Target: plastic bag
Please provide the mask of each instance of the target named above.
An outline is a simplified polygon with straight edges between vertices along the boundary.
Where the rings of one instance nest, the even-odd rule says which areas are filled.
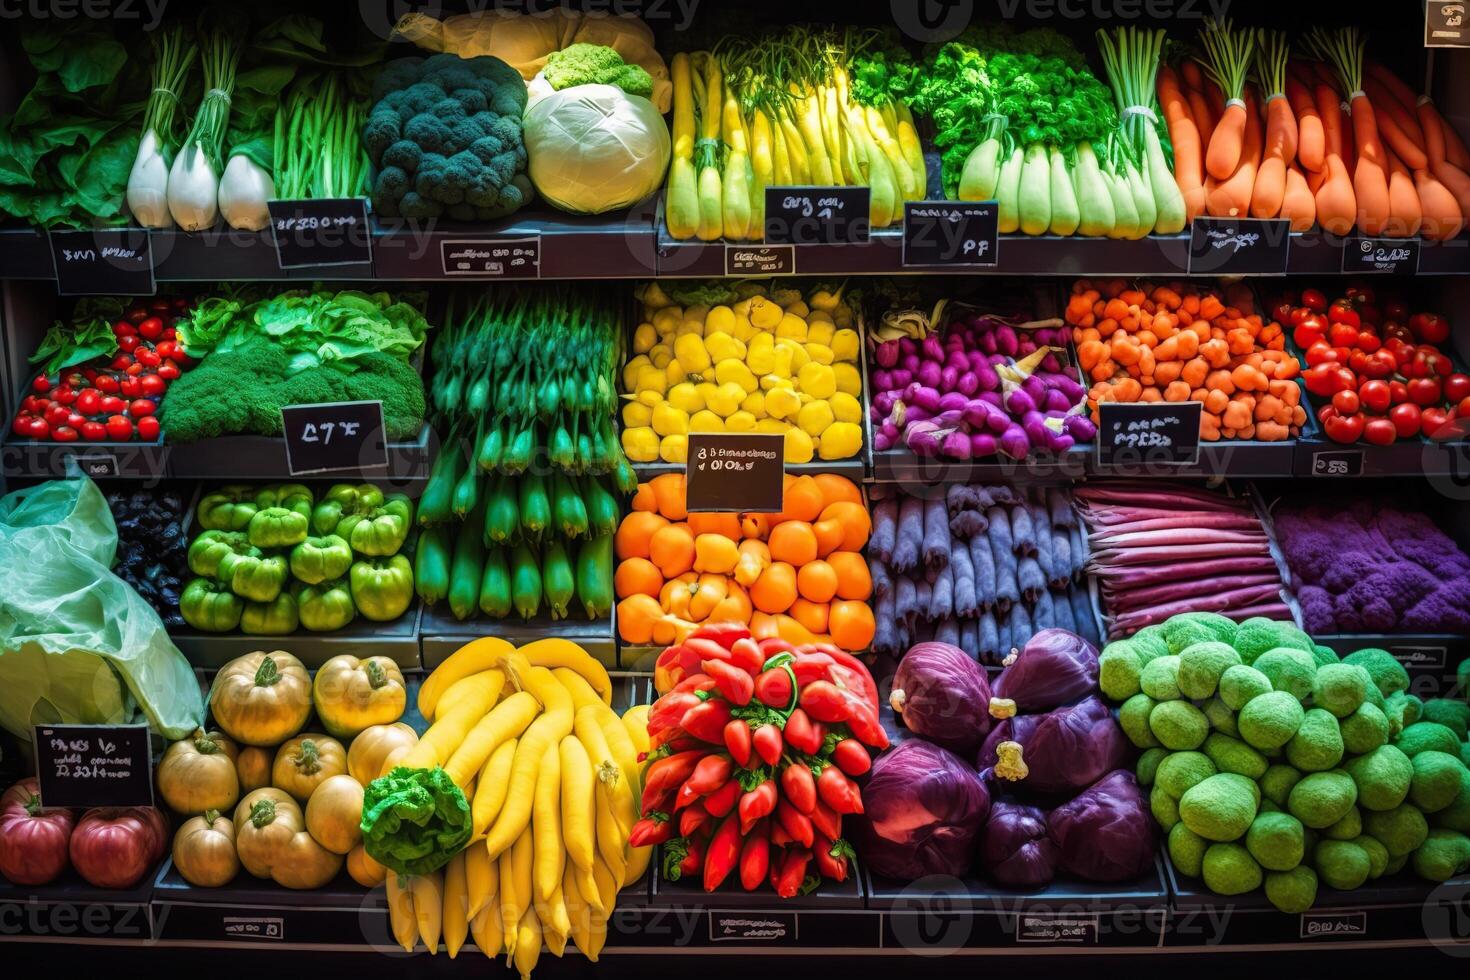
[[[1121,769],[1109,774],[1068,802],[1053,810],[1048,821],[1048,833],[1060,852],[1059,868],[1090,881],[1126,881],[1139,877],[1153,865],[1157,842],[1155,824],[1132,773]]]
[[[92,481],[80,475],[11,493],[0,500],[0,565],[8,577],[0,596],[0,726],[28,741],[34,724],[132,723],[140,710],[158,733],[170,739],[183,738],[203,722],[204,708],[199,683],[187,661],[173,645],[158,615],[132,588],[109,570],[117,547],[116,529],[104,496]]]

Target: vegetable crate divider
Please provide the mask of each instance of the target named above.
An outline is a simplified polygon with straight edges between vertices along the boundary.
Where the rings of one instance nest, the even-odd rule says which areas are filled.
[[[197,887],[184,880],[169,856],[150,882],[157,939],[175,942],[229,942],[329,946],[386,951],[397,948],[392,937],[383,885],[369,890],[355,883],[344,869],[323,889],[291,890],[268,880],[256,879],[242,871],[232,882],[217,888]]]
[[[515,617],[496,620],[479,615],[462,622],[455,619],[448,609],[447,603],[442,602],[432,606],[423,606],[419,628],[422,664],[425,670],[433,670],[458,649],[478,637],[489,636],[500,637],[517,646],[547,638],[565,639],[578,644],[608,669],[618,669],[613,612],[595,621],[579,617],[553,621],[545,611],[527,622]]]
[[[335,656],[348,653],[359,657],[386,656],[404,670],[417,670],[420,666],[420,620],[424,604],[415,596],[408,610],[398,619],[389,623],[377,623],[359,616],[343,629],[331,632],[313,632],[300,627],[292,634],[209,633],[186,626],[170,630],[170,638],[193,666],[212,671],[220,669],[235,658],[264,649],[283,649],[295,656],[311,671]],[[190,500],[185,531],[186,542],[191,542],[201,529],[196,525],[199,500],[217,485],[214,481],[201,481],[196,487]],[[306,478],[305,482],[317,493],[338,480]]]
[[[1470,889],[1470,877],[1462,876],[1442,884],[1422,880],[1407,869],[1347,892],[1321,885],[1313,908],[1300,914],[1284,914],[1273,907],[1260,887],[1242,895],[1222,896],[1206,890],[1199,880],[1183,875],[1164,852],[1163,858],[1169,889],[1173,896],[1173,920],[1162,944],[1169,947],[1222,947],[1263,945],[1408,942],[1441,944],[1466,942],[1463,928],[1457,925]]]
[[[67,941],[107,939],[138,942],[158,937],[156,911],[151,905],[154,877],[151,871],[131,888],[122,890],[97,888],[84,881],[74,869],[68,868],[57,880],[41,886],[13,885],[0,876],[0,920],[6,924],[0,939],[23,939],[29,937]],[[164,866],[172,862],[165,858]]]
[[[936,876],[908,884],[863,870],[868,907],[884,911],[883,947],[912,948],[917,944],[932,952],[1006,948],[1024,950],[1029,946],[1143,948],[1162,946],[1169,927],[1170,893],[1162,860],[1156,858],[1152,872],[1134,881],[1112,884],[1060,878],[1038,889],[1019,889],[993,884],[972,873],[961,877]]]
[[[172,447],[165,445],[163,432],[153,441],[130,440],[125,442],[107,440],[94,442],[82,441],[63,443],[25,438],[14,434],[13,426],[25,397],[30,394],[30,373],[16,381],[17,391],[13,410],[5,417],[4,441],[0,441],[0,476],[12,479],[36,478],[45,479],[67,476],[68,460],[75,458],[83,474],[94,478],[115,477],[156,481],[168,475]]]

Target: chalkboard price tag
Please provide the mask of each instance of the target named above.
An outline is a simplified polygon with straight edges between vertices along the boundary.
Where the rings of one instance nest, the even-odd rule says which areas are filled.
[[[69,296],[100,295],[148,296],[156,294],[156,285],[150,235],[147,229],[52,230],[48,235],[53,261],[58,295]]]
[[[791,275],[796,273],[796,250],[794,245],[740,245],[726,244],[725,249],[725,264],[726,276],[760,276]]]
[[[1178,402],[1103,402],[1099,404],[1100,420],[1098,438],[1099,462],[1104,465],[1141,465],[1186,466],[1196,464],[1199,454],[1203,403],[1196,401]]]
[[[686,508],[694,512],[747,512],[776,513],[782,510],[784,490],[784,436],[777,433],[689,433],[686,468]]]
[[[82,473],[91,478],[118,477],[118,459],[115,455],[98,454],[82,455],[78,454],[74,458]]]
[[[1362,450],[1327,450],[1312,453],[1311,475],[1318,477],[1357,477],[1363,475],[1365,455]]]
[[[1433,48],[1438,47],[1452,48],[1459,47],[1470,47],[1470,16],[1470,4],[1462,0],[1427,0],[1425,27],[1425,47]]]
[[[282,407],[282,412],[289,471],[292,476],[340,470],[360,470],[387,467],[388,461],[382,404],[379,400]]]
[[[38,725],[32,730],[41,800],[45,807],[142,806],[154,804],[148,727],[144,725]]]
[[[1191,223],[1191,238],[1187,272],[1191,274],[1230,275],[1282,275],[1286,273],[1290,239],[1290,222],[1282,219],[1220,218],[1200,216]]]
[[[1343,244],[1341,271],[1345,274],[1417,274],[1419,264],[1421,243],[1419,239],[1405,239],[1350,237]]]
[[[447,240],[440,242],[442,269],[446,277],[493,279],[532,279],[540,277],[540,261],[541,235],[510,239]]]
[[[909,267],[961,266],[966,267],[995,267],[998,262],[998,205],[994,202],[919,201],[904,203],[904,216],[902,266]]]
[[[724,944],[750,946],[777,946],[786,947],[798,945],[799,912],[786,910],[774,911],[751,909],[747,910],[713,910],[708,913],[709,941],[713,944]]]
[[[278,263],[282,269],[309,267],[371,264],[372,248],[366,198],[331,198],[325,199],[274,200],[267,202]]]
[[[865,243],[869,240],[871,190],[867,187],[773,186],[765,189],[765,227],[764,241],[769,244],[840,244]]]

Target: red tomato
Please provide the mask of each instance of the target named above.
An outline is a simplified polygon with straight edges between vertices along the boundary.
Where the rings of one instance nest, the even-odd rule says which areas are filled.
[[[79,393],[75,402],[76,410],[87,417],[98,414],[101,410],[100,404],[102,395],[96,388],[88,388]]]
[[[1391,405],[1391,396],[1389,383],[1381,380],[1369,380],[1360,385],[1357,393],[1363,405],[1370,411],[1381,414],[1387,412]]]
[[[108,434],[113,441],[122,442],[131,440],[133,433],[133,424],[126,416],[119,414],[112,414],[107,421],[106,426]]]
[[[81,438],[87,441],[98,442],[104,441],[108,436],[107,428],[103,423],[91,420],[88,420],[81,425]]]
[[[68,385],[60,385],[51,392],[51,398],[54,402],[65,405],[71,405],[76,401],[78,392]]]
[[[0,798],[0,875],[16,885],[29,886],[46,884],[60,875],[68,865],[68,846],[74,823],[72,812],[65,808],[40,808],[38,780],[28,776],[9,788]]]
[[[1419,433],[1421,425],[1421,412],[1418,406],[1410,403],[1404,403],[1393,407],[1388,416],[1394,425],[1398,438],[1405,439],[1411,438]]]
[[[1350,390],[1343,390],[1333,394],[1331,402],[1332,406],[1342,415],[1352,415],[1359,412],[1361,405],[1358,393]]]
[[[1362,321],[1358,310],[1349,305],[1341,303],[1335,303],[1328,310],[1328,317],[1329,323],[1350,326],[1356,331],[1361,325]]]
[[[122,337],[118,338],[118,347],[120,351],[130,354],[139,349],[141,341],[139,337],[134,335],[127,335]]]
[[[140,398],[129,403],[127,411],[134,419],[152,415],[156,410],[156,406],[153,401],[145,398]]]
[[[141,384],[136,376],[129,375],[124,377],[120,382],[119,391],[122,397],[130,399],[138,397],[141,393]]]
[[[1407,392],[1409,401],[1421,407],[1436,405],[1442,401],[1442,385],[1439,377],[1420,377],[1411,379],[1407,384]]]
[[[65,425],[71,413],[66,406],[54,402],[48,406],[43,416],[45,420],[49,425],[53,426]]]
[[[1418,313],[1409,318],[1409,328],[1417,339],[1422,343],[1437,344],[1442,344],[1448,340],[1450,333],[1450,326],[1448,320],[1436,313]]]
[[[49,437],[50,433],[50,426],[44,418],[34,417],[30,420],[29,427],[29,431],[25,434],[34,439],[45,439]]]
[[[78,438],[78,434],[74,427],[64,424],[52,427],[51,437],[54,441],[61,442],[75,442]]]
[[[114,414],[124,412],[128,404],[125,399],[112,395],[108,395],[101,399],[100,404],[100,411],[105,414]]]
[[[1355,347],[1361,330],[1358,325],[1335,320],[1329,328],[1328,339],[1333,346],[1342,347]]]
[[[157,374],[145,374],[138,378],[142,395],[149,397],[159,397],[166,391],[167,385],[166,381]]]
[[[167,382],[177,379],[180,375],[181,371],[177,363],[171,360],[165,359],[157,369],[157,376]]]
[[[1397,431],[1394,423],[1387,418],[1380,417],[1370,419],[1364,424],[1363,435],[1368,442],[1375,445],[1389,445],[1396,441]]]
[[[160,335],[163,329],[163,322],[158,316],[150,316],[140,322],[137,326],[137,332],[144,340],[156,340]]]
[[[1383,304],[1383,312],[1386,319],[1395,321],[1402,322],[1408,318],[1409,312],[1407,306],[1400,301],[1394,300],[1390,300]]]
[[[1304,349],[1309,348],[1325,337],[1327,326],[1326,322],[1317,314],[1308,313],[1294,323],[1293,340]]]
[[[114,359],[111,363],[111,369],[115,371],[125,371],[128,367],[134,363],[133,359],[130,354],[120,353]]]
[[[71,836],[69,847],[71,860],[78,873],[89,883],[98,888],[120,889],[131,887],[148,871],[158,851],[159,825],[153,816],[144,812],[152,807],[107,807],[88,810],[76,826]]]
[[[1404,382],[1392,378],[1389,382],[1390,397],[1391,403],[1395,404],[1403,402],[1408,400],[1407,388]]]
[[[112,329],[115,337],[120,338],[127,336],[135,336],[137,333],[137,328],[131,323],[125,320],[115,322]]]
[[[154,416],[145,416],[137,420],[137,433],[139,438],[145,441],[156,441],[160,434],[161,428],[158,418]]]
[[[1436,406],[1424,409],[1422,413],[1422,433],[1437,441],[1444,441],[1461,437],[1465,434],[1465,426],[1443,409]]]
[[[150,348],[140,347],[135,353],[137,364],[144,368],[155,368],[161,363],[161,358],[157,352]]]
[[[1470,395],[1470,375],[1462,373],[1454,373],[1445,378],[1443,385],[1445,399],[1451,402],[1458,402]]]
[[[1327,309],[1328,302],[1324,293],[1316,289],[1310,288],[1303,291],[1301,298],[1302,305],[1313,312],[1320,313]]]
[[[1349,444],[1356,442],[1363,433],[1365,421],[1363,414],[1344,416],[1339,414],[1330,406],[1326,406],[1325,410],[1319,414],[1319,419],[1328,438],[1340,443]]]
[[[116,376],[109,373],[101,374],[96,378],[95,385],[101,392],[110,394],[115,393],[119,390],[119,382]]]
[[[1460,401],[1456,410],[1456,414],[1460,417],[1465,418],[1470,418],[1470,397],[1466,397]]]

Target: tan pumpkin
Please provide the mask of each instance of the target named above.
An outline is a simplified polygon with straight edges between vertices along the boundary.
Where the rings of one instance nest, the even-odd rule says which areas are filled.
[[[266,787],[248,794],[236,808],[234,819],[238,856],[245,869],[255,877],[271,879],[284,887],[295,889],[318,889],[332,880],[341,869],[344,858],[320,846],[306,830],[302,811],[290,795],[274,787]]]
[[[271,772],[274,756],[274,749],[255,746],[244,746],[239,749],[236,764],[240,793],[248,793],[270,784]]]
[[[210,696],[210,709],[217,724],[228,735],[243,744],[261,746],[276,745],[298,733],[304,727],[312,708],[310,676],[299,660],[286,651],[257,652],[232,660],[217,674]]]
[[[358,843],[346,856],[346,868],[353,880],[364,888],[373,888],[385,881],[388,871],[383,865],[367,854],[363,845]]]
[[[201,816],[194,817],[184,823],[175,835],[172,846],[173,863],[187,882],[200,887],[221,887],[235,878],[240,868],[235,842],[235,827],[231,819],[215,809],[209,809]]]
[[[305,810],[306,827],[317,842],[334,853],[346,855],[363,839],[360,827],[364,795],[364,788],[349,775],[341,774],[330,777],[317,786],[308,801]]]
[[[346,773],[346,753],[340,742],[324,734],[307,732],[285,742],[277,750],[273,764],[271,785],[288,793],[300,804],[304,805],[318,786],[332,776]]]
[[[172,743],[165,751],[157,767],[156,775],[159,792],[169,807],[181,814],[199,814],[209,810],[229,811],[236,803],[241,792],[236,767],[238,749],[235,743],[220,733],[198,729],[191,737]]]
[[[371,726],[396,722],[402,715],[407,703],[407,693],[401,670],[390,658],[378,656],[361,659],[350,655],[339,655],[330,659],[317,670],[313,686],[313,701],[322,724],[328,733],[340,738],[349,739]]]
[[[401,721],[388,724],[371,726],[360,733],[352,740],[348,750],[348,772],[364,787],[387,771],[389,764],[399,758],[417,744],[418,736],[413,728]]]

